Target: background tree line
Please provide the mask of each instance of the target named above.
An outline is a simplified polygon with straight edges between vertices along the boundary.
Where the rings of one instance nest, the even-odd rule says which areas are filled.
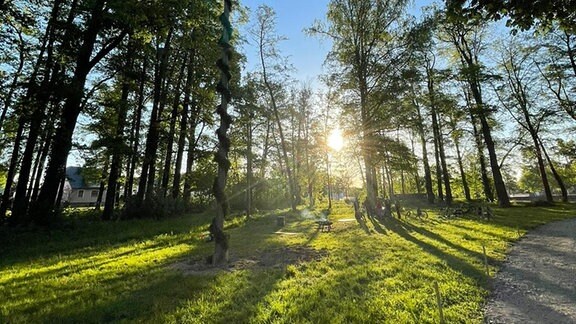
[[[307,29],[308,34],[329,38],[332,44],[320,90],[294,80],[295,73],[277,46],[284,38],[275,31],[275,12],[268,6],[236,11],[235,51],[231,61],[231,143],[227,191],[229,208],[250,215],[254,210],[311,205],[327,198],[331,183],[337,192],[351,195],[356,184],[362,182],[369,206],[374,206],[378,198],[410,193],[425,194],[429,202],[451,203],[455,198],[496,200],[502,206],[509,206],[509,194],[523,191],[542,192],[549,202],[557,191],[565,201],[575,184],[575,142],[571,134],[576,118],[573,81],[576,76],[573,21],[559,9],[558,15],[521,11],[532,19],[512,14],[508,29],[490,22],[515,8],[487,6],[488,1],[470,2],[470,7],[452,0],[443,7],[429,7],[419,19],[407,15],[408,1],[354,0],[332,0],[326,17]],[[71,152],[85,160],[85,177],[94,179],[107,194],[96,203],[103,219],[161,216],[211,207],[212,180],[218,169],[214,162],[217,96],[220,25],[218,15],[223,11],[220,1],[131,1],[79,0],[31,1],[1,1],[0,6],[0,138],[2,195],[0,214],[9,224],[53,224],[62,205],[67,161]],[[337,124],[343,129],[347,143],[345,150],[337,154],[329,149],[326,140]],[[258,54],[256,68],[247,72],[240,48],[253,46]]]

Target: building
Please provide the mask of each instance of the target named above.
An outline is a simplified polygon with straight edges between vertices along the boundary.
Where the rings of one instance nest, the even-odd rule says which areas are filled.
[[[86,182],[82,173],[82,168],[76,166],[66,167],[66,178],[62,200],[72,206],[93,206],[96,204],[99,193],[99,184]],[[102,195],[102,204],[105,200],[106,190]]]

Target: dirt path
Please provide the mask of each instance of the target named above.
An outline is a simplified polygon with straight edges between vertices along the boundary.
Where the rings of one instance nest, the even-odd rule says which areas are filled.
[[[502,269],[496,276],[494,284],[494,289],[485,308],[485,323],[576,323],[576,218],[571,220],[556,222],[542,226],[530,232],[512,248]]]

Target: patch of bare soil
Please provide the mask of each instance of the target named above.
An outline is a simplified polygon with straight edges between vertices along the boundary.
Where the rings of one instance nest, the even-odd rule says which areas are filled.
[[[308,247],[300,246],[292,246],[258,251],[253,255],[245,257],[231,257],[228,265],[221,267],[215,267],[208,263],[208,258],[187,260],[173,264],[172,268],[181,271],[187,275],[204,275],[214,274],[221,271],[231,271],[256,268],[281,268],[291,264],[320,260],[329,253],[325,250],[316,250]]]
[[[576,218],[567,221],[555,222],[542,226],[530,232],[512,248],[502,269],[496,274],[493,291],[485,308],[485,323],[576,323]]]

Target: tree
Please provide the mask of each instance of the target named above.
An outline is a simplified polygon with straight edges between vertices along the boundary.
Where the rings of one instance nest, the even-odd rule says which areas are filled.
[[[518,124],[521,127],[528,132],[532,140],[532,146],[538,165],[539,170],[546,199],[549,203],[553,201],[552,193],[547,176],[545,163],[540,143],[540,134],[541,127],[549,117],[554,115],[554,111],[544,104],[536,103],[538,101],[543,103],[545,96],[539,89],[537,82],[539,76],[534,73],[534,63],[531,58],[533,50],[531,47],[526,48],[522,48],[518,39],[513,39],[505,44],[501,44],[500,48],[501,56],[499,63],[500,70],[503,72],[503,84],[498,86],[495,91],[502,105],[510,114]],[[539,98],[536,102],[534,98]]]
[[[497,156],[495,143],[493,139],[491,126],[488,120],[491,112],[482,95],[482,84],[483,78],[482,69],[482,65],[479,57],[483,48],[481,33],[482,33],[482,26],[480,22],[476,21],[466,21],[461,18],[455,17],[446,17],[442,22],[442,32],[445,36],[445,41],[453,45],[458,54],[461,63],[460,74],[467,84],[474,103],[472,112],[479,121],[484,143],[487,150],[491,169],[499,205],[502,207],[510,207],[510,202],[503,178],[501,172],[499,162]]]
[[[297,186],[288,155],[288,146],[282,124],[278,102],[278,90],[281,86],[282,81],[278,79],[284,71],[285,68],[277,51],[278,42],[282,40],[282,36],[275,35],[275,14],[272,8],[264,5],[260,5],[257,11],[257,20],[256,24],[251,32],[258,47],[262,80],[268,94],[270,104],[275,121],[280,141],[280,146],[289,188],[291,207],[293,211],[296,211],[298,196],[296,186]]]
[[[119,179],[121,171],[121,163],[127,149],[125,141],[125,135],[126,119],[128,112],[128,107],[129,103],[128,98],[132,90],[133,76],[135,50],[135,45],[132,39],[129,39],[123,60],[125,62],[122,68],[122,76],[120,79],[120,98],[115,103],[116,117],[114,136],[112,140],[111,151],[112,158],[107,186],[106,196],[104,208],[101,218],[104,220],[111,220],[116,200],[117,193],[119,189]],[[100,193],[104,192],[101,188]]]
[[[526,1],[504,0],[447,0],[447,8],[452,15],[472,17],[476,18],[480,15],[486,15],[489,19],[498,20],[504,17],[508,17],[507,26],[512,27],[516,27],[522,30],[527,30],[535,26],[539,25],[547,27],[554,23],[559,23],[564,30],[573,32],[576,31],[576,21],[574,15],[576,8],[576,2],[571,0]]]
[[[398,63],[406,60],[401,60],[401,47],[398,43],[398,35],[395,26],[399,25],[407,1],[401,0],[390,1],[372,0],[334,0],[329,3],[328,18],[330,25],[326,27],[319,23],[310,29],[311,33],[325,35],[333,39],[333,47],[329,58],[335,60],[340,66],[339,76],[343,90],[350,92],[358,109],[361,143],[361,155],[364,161],[364,177],[366,184],[368,209],[373,211],[378,193],[378,182],[376,168],[374,160],[377,132],[380,128],[377,116],[382,110],[382,100],[376,99],[377,95],[385,95],[386,77],[390,76],[394,70],[399,69]]]
[[[59,188],[64,176],[66,161],[72,145],[72,137],[77,120],[82,108],[82,102],[86,81],[89,73],[98,63],[120,44],[129,31],[117,21],[107,19],[110,11],[115,7],[103,0],[98,0],[88,6],[86,26],[81,32],[80,41],[72,74],[59,119],[59,125],[55,132],[52,142],[46,176],[34,208],[33,219],[40,224],[47,224],[51,222],[50,216],[53,212],[56,204],[56,199]],[[102,40],[104,45],[97,47],[97,42],[100,35],[113,35]]]
[[[217,109],[217,112],[220,118],[220,124],[217,130],[218,142],[218,151],[215,156],[215,160],[218,165],[218,173],[213,186],[213,192],[216,199],[216,215],[213,219],[210,227],[210,231],[214,237],[215,243],[215,248],[212,260],[213,265],[222,265],[228,262],[229,239],[227,235],[223,230],[227,209],[227,198],[224,190],[225,190],[230,163],[228,157],[228,153],[230,149],[230,141],[227,136],[227,132],[232,122],[231,116],[227,112],[228,104],[232,98],[229,86],[231,76],[230,61],[232,50],[230,42],[232,35],[232,27],[229,19],[232,6],[231,0],[224,0],[224,8],[221,18],[223,29],[222,36],[219,42],[222,49],[222,57],[218,62],[218,66],[221,72],[221,78],[216,90],[221,94],[221,102]]]

